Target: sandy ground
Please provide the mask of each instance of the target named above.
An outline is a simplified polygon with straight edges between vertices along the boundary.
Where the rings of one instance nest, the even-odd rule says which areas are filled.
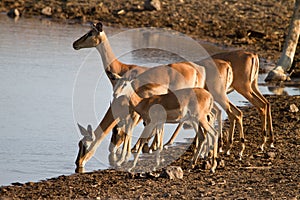
[[[261,123],[257,111],[252,106],[242,108],[244,113],[243,122],[246,139],[246,148],[244,157],[242,161],[238,161],[235,157],[238,151],[238,140],[235,140],[232,156],[219,156],[225,161],[225,167],[219,167],[214,175],[207,170],[201,168],[201,161],[195,169],[190,172],[186,170],[191,158],[191,152],[187,152],[172,165],[180,166],[185,170],[183,179],[170,180],[165,177],[141,176],[113,170],[104,170],[91,173],[62,176],[43,181],[37,183],[29,182],[25,184],[15,183],[14,185],[0,188],[0,199],[15,198],[37,199],[42,198],[60,198],[139,199],[251,199],[300,199],[300,175],[299,171],[300,161],[300,116],[299,112],[294,113],[289,111],[290,105],[294,104],[300,108],[300,95],[292,97],[282,95],[278,96],[267,96],[272,106],[272,110],[274,130],[276,140],[274,149],[267,148],[265,152],[259,154],[257,148],[262,136],[260,129]],[[169,28],[186,34],[197,39],[209,41],[221,46],[235,47],[246,49],[258,53],[261,59],[275,63],[280,55],[293,7],[293,1],[261,0],[242,1],[234,0],[198,1],[194,0],[172,1],[162,1],[162,11],[145,11],[143,5],[143,1],[135,0],[123,1],[97,0],[87,1],[61,1],[51,0],[43,1],[1,0],[0,5],[0,11],[8,12],[12,8],[18,8],[21,12],[23,17],[31,17],[48,18],[59,23],[84,23],[88,21],[102,21],[106,26],[125,27],[146,27],[151,26]],[[50,12],[42,14],[42,10],[47,6],[51,8]],[[298,49],[295,59],[296,67],[299,57],[299,50]],[[225,130],[229,123],[225,122]]]

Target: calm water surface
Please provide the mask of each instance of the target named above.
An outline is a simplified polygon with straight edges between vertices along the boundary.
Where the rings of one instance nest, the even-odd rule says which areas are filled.
[[[78,131],[76,123],[78,122],[85,126],[90,123],[94,128],[99,123],[108,107],[112,94],[112,88],[107,78],[103,73],[103,68],[99,54],[95,49],[89,49],[77,51],[73,50],[72,45],[73,41],[90,29],[86,26],[53,23],[47,20],[29,19],[21,19],[15,22],[4,15],[0,15],[1,28],[0,35],[0,124],[1,131],[0,148],[0,185],[7,185],[13,182],[21,182],[36,181],[64,174],[68,175],[74,172],[75,166],[74,161],[78,150],[77,143],[81,137]],[[97,151],[97,156],[89,161],[86,166],[87,171],[108,168],[107,149],[110,137],[109,135]],[[145,55],[141,57],[134,53],[127,54],[120,58],[122,62],[141,64],[149,63],[149,56]],[[246,100],[234,93],[229,96],[233,102],[240,105]],[[122,50],[125,40],[120,39],[112,44],[113,49]],[[285,91],[291,95],[300,93],[298,88],[286,88]],[[106,28],[107,35],[112,35],[120,31]],[[179,138],[178,141],[193,135],[192,131]],[[264,94],[271,93],[266,87],[260,87]],[[167,58],[160,58],[157,62],[171,61]],[[173,126],[168,126],[166,130],[172,132]],[[139,126],[135,131],[140,132],[143,128]],[[264,78],[264,74],[260,76],[261,82]],[[154,61],[153,65],[158,64]]]

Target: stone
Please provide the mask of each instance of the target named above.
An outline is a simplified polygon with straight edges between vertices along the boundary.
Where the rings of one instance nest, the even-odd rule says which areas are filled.
[[[146,10],[150,10],[150,11],[154,10],[159,11],[161,10],[161,4],[160,0],[145,0],[144,5],[144,9]]]
[[[289,107],[289,112],[295,113],[299,111],[299,109],[295,104],[291,104]]]
[[[118,11],[117,13],[118,15],[122,15],[126,14],[125,10],[121,9],[123,10]]]
[[[276,157],[276,153],[272,152],[268,152],[266,155],[266,157],[270,159],[274,159]]]
[[[162,177],[165,177],[171,179],[171,180],[176,179],[182,179],[183,177],[183,171],[181,167],[177,166],[168,166],[166,169],[165,168],[161,174]]]
[[[47,6],[43,8],[41,12],[43,15],[50,16],[52,15],[52,8],[48,6]]]

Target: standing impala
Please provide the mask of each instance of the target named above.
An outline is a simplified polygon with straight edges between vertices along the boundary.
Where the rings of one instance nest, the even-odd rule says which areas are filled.
[[[225,60],[230,62],[232,67],[233,73],[233,81],[231,87],[246,98],[246,99],[256,107],[260,113],[262,122],[262,128],[263,140],[260,148],[262,151],[267,140],[268,133],[270,137],[270,147],[274,149],[274,137],[272,123],[271,108],[270,104],[266,98],[262,95],[258,88],[258,82],[259,62],[258,55],[253,53],[247,52],[243,50],[238,50],[236,51],[226,52],[217,54],[212,56],[212,58]],[[233,140],[233,132],[229,132],[229,142],[231,147]]]
[[[192,125],[197,135],[196,151],[192,159],[192,168],[195,165],[203,145],[203,142],[206,137],[207,132],[211,133],[213,140],[213,164],[211,170],[214,173],[217,165],[216,159],[217,157],[217,152],[218,136],[216,132],[209,122],[210,114],[214,104],[212,95],[206,90],[202,88],[187,88],[179,90],[172,90],[168,93],[163,95],[153,95],[148,98],[141,98],[139,93],[144,92],[142,87],[137,88],[144,80],[143,74],[142,74],[134,79],[128,80],[124,78],[121,78],[116,75],[116,79],[119,79],[119,82],[114,89],[114,95],[115,99],[121,98],[125,96],[129,102],[128,106],[139,114],[144,121],[145,127],[140,137],[141,143],[135,156],[132,167],[131,169],[135,167],[137,163],[138,157],[144,145],[148,140],[148,138],[153,136],[153,131],[155,128],[159,130],[163,129],[164,123],[178,123],[187,122]],[[162,142],[160,141],[158,154],[163,148]],[[205,130],[203,135],[202,128]]]

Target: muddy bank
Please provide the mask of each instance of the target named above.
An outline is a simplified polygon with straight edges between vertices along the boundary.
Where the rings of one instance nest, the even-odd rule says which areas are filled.
[[[191,158],[191,152],[187,152],[171,165],[181,166],[184,171],[183,179],[169,180],[168,178],[147,176],[147,177],[133,176],[129,173],[112,170],[106,170],[83,174],[76,174],[69,176],[61,176],[36,183],[30,182],[24,184],[16,183],[12,186],[0,187],[0,197],[33,199],[44,198],[59,199],[63,198],[124,199],[194,199],[204,198],[211,199],[215,198],[238,199],[300,199],[300,173],[299,169],[300,163],[300,116],[299,111],[295,113],[290,111],[290,105],[293,104],[300,108],[300,96],[291,97],[285,96],[267,96],[267,99],[271,102],[272,108],[274,131],[276,140],[274,149],[267,148],[265,153],[258,153],[257,147],[261,140],[260,125],[260,120],[256,109],[252,107],[246,107],[242,109],[244,113],[244,123],[246,143],[245,155],[242,161],[238,161],[235,157],[238,152],[238,137],[237,135],[234,144],[234,148],[231,156],[221,156],[225,163],[225,168],[218,168],[215,174],[210,174],[208,170],[203,170],[199,161],[195,169],[187,173],[187,167]],[[225,127],[229,126],[227,121]]]

